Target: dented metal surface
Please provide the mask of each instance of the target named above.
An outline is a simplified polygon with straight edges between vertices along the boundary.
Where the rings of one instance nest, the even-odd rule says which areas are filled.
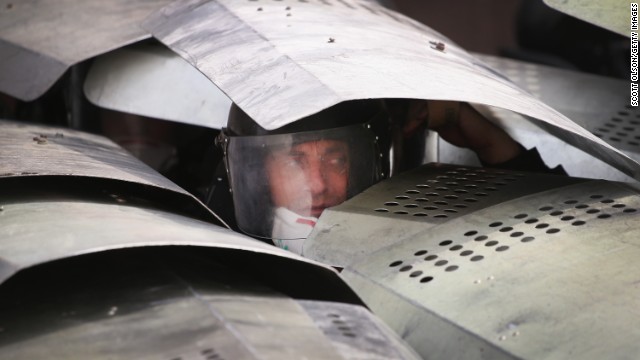
[[[162,197],[168,202],[173,201],[183,207],[189,207],[195,216],[223,224],[221,220],[192,195],[140,161],[111,141],[104,137],[74,130],[0,120],[0,179],[34,178],[39,177],[44,182],[49,182],[48,177],[66,178],[68,183],[92,179],[110,182],[117,186],[121,184],[134,186],[138,190],[132,190],[134,196],[144,196],[153,192],[155,198]]]
[[[630,38],[630,19],[631,1],[609,0],[544,0],[545,4],[559,11],[604,28]]]
[[[637,313],[636,299],[640,295],[636,286],[640,251],[637,222],[640,211],[639,189],[628,184],[594,180],[589,180],[512,199],[435,226],[425,226],[423,231],[400,238],[398,242],[346,268],[342,275],[375,313],[383,319],[424,357],[451,358],[630,358],[640,351],[637,339],[640,333],[634,324]]]
[[[139,26],[142,20],[152,12],[169,3],[169,0],[88,0],[79,2],[72,0],[52,0],[46,1],[28,0],[4,1],[0,11],[3,20],[0,25],[0,91],[24,101],[34,100],[45,92],[72,65],[100,54],[149,37],[148,33]]]
[[[346,100],[369,98],[408,98],[454,100],[483,104],[507,109],[535,118],[553,128],[564,141],[589,153],[634,177],[640,177],[640,166],[634,161],[525,92],[438,33],[404,16],[372,3],[352,0],[301,3],[297,1],[264,2],[219,0],[215,1],[200,0],[184,3],[173,3],[148,18],[144,25],[153,35],[198,68],[246,112],[266,129],[277,128]]]
[[[97,106],[118,111],[187,124],[219,129],[226,125],[227,117],[231,103],[230,99],[196,69],[174,53],[162,46],[140,45],[113,51],[95,59],[85,81],[84,91],[88,99]]]
[[[325,210],[314,229],[304,244],[303,256],[328,264],[344,267],[381,249],[422,232],[427,229],[502,203],[515,198],[584,181],[580,179],[553,175],[503,171],[499,170],[436,164],[429,164],[380,182],[340,205]]]
[[[637,161],[640,160],[640,134],[635,130],[640,123],[640,111],[628,104],[628,82],[616,79],[503,58],[485,55],[477,55],[481,60],[542,101],[573,120],[584,128]],[[507,130],[513,138],[528,148],[535,147],[549,166],[554,167],[560,164],[571,176],[606,179],[616,181],[633,181],[633,179],[618,171],[609,164],[600,161],[578,149],[569,146],[555,136],[561,136],[553,128],[534,125],[545,125],[536,120],[530,121],[513,112],[493,107],[477,106],[479,111]],[[445,142],[439,141],[439,162],[471,165],[479,165],[475,155],[469,151],[449,145]]]

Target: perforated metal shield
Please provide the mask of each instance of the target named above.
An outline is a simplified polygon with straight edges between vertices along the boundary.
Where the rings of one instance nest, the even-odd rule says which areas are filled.
[[[638,189],[627,184],[587,179],[530,193],[520,186],[522,195],[435,225],[425,223],[422,231],[405,234],[402,226],[389,229],[386,235],[398,239],[394,244],[360,260],[343,271],[343,276],[373,310],[412,345],[423,357],[448,358],[568,358],[634,357],[640,350],[637,339],[640,334],[635,326],[637,287],[638,230],[636,225],[640,208]],[[536,182],[545,181],[529,173],[527,181]],[[509,177],[518,178],[516,173],[505,173]],[[358,239],[364,245],[367,239]],[[442,175],[449,176],[443,168]]]
[[[407,98],[457,100],[494,106],[511,110],[535,118],[557,130],[563,140],[586,151],[631,175],[638,174],[638,164],[528,94],[438,33],[404,16],[372,3],[353,0],[315,2],[283,1],[272,2],[216,0],[173,3],[149,18],[144,25],[152,34],[195,66],[215,83],[248,114],[266,129],[275,129],[342,101],[366,98]]]
[[[139,23],[150,13],[169,3],[169,0],[89,0],[85,1],[63,0],[40,1],[36,0],[4,1],[0,12],[3,20],[0,25],[0,91],[24,101],[30,101],[40,96],[72,65],[100,54],[133,42],[149,37],[148,33],[139,27]]]
[[[544,0],[545,4],[557,10],[567,14],[625,36],[630,37],[630,17],[631,1],[601,0]]]
[[[130,47],[113,51],[95,59],[87,75],[84,90],[87,97],[94,104],[108,109],[187,124],[219,129],[225,126],[231,102],[221,91],[196,69],[174,53],[164,47],[147,45]]]
[[[640,157],[640,133],[635,129],[640,122],[640,114],[635,107],[629,105],[629,85],[626,81],[502,58],[484,55],[477,55],[481,60],[507,77],[523,89],[568,117],[592,133],[637,161]],[[561,164],[570,175],[619,181],[633,181],[629,177],[618,171],[609,164],[602,162],[575,148],[568,146],[552,134],[559,135],[553,128],[545,127],[548,132],[535,125],[513,112],[493,107],[478,106],[478,110],[501,125],[519,142],[529,148],[535,147],[545,160],[551,167]],[[473,153],[449,145],[441,140],[439,144],[439,162],[471,165],[480,165]]]

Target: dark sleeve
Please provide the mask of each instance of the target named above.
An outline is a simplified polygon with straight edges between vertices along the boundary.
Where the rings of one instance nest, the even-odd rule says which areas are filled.
[[[535,148],[528,150],[521,146],[521,151],[519,155],[512,159],[502,163],[494,164],[487,164],[482,161],[482,165],[487,167],[498,168],[506,170],[538,172],[562,175],[567,175],[567,174],[563,167],[559,165],[554,168],[549,168],[544,162]]]

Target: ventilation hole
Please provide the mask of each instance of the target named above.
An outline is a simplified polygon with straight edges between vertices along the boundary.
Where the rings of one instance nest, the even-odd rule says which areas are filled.
[[[414,213],[413,216],[418,217],[424,217],[428,216],[428,214],[420,212],[418,213]]]
[[[522,238],[521,241],[522,242],[524,243],[533,241],[535,238],[531,236],[529,236]]]
[[[563,221],[569,221],[575,219],[575,217],[573,216],[564,216],[560,218]]]
[[[340,326],[339,325],[338,330],[345,331],[351,331],[352,329],[348,326]]]
[[[454,204],[453,206],[457,208],[467,208],[468,206],[464,204]]]
[[[428,251],[426,250],[420,250],[415,253],[413,254],[416,256],[421,256],[428,253]]]
[[[560,232],[560,230],[556,228],[551,228],[546,231],[547,234],[554,234]]]
[[[486,187],[485,190],[490,191],[497,191],[498,189],[494,187]]]
[[[482,235],[477,237],[473,240],[478,241],[483,241],[488,239],[488,237],[484,235]]]
[[[469,250],[465,250],[461,252],[460,255],[463,256],[468,256],[474,253],[472,252],[474,251]]]
[[[389,266],[390,267],[396,267],[402,264],[404,262],[400,261],[396,261],[392,262]]]
[[[427,277],[423,277],[420,281],[422,283],[427,283],[433,280],[433,277],[429,276],[425,276]]]
[[[514,237],[519,237],[525,234],[522,232],[514,232],[509,236]]]
[[[488,195],[487,193],[479,192],[475,193],[476,196],[480,196],[483,197]]]
[[[425,256],[424,260],[429,261],[435,260],[437,257],[437,255],[430,255],[426,257]]]
[[[406,265],[399,269],[400,272],[405,272],[412,269],[412,266],[410,265]]]
[[[456,271],[459,267],[455,265],[452,265],[445,268],[446,273],[447,272],[451,272]]]
[[[500,222],[494,222],[490,224],[489,223],[489,227],[497,227],[502,225],[504,223]]]
[[[470,231],[469,231],[465,233],[464,232],[464,236],[472,236],[477,234],[478,232],[474,230]]]
[[[485,242],[485,246],[489,247],[494,246],[498,244],[498,241],[493,240],[492,241],[488,241],[486,244]]]
[[[577,209],[584,209],[589,207],[589,206],[585,204],[581,204],[574,207]]]
[[[400,204],[396,202],[395,202],[385,202],[384,205],[389,206],[396,206]]]
[[[425,193],[425,196],[434,197],[436,197],[440,195],[437,193],[431,192],[429,193]]]
[[[419,184],[417,185],[416,186],[416,187],[421,188],[430,188],[430,186],[426,184]]]
[[[443,266],[447,264],[449,262],[446,260],[440,260],[434,263],[436,264],[434,265],[439,266]]]
[[[591,195],[590,198],[593,199],[598,199],[603,198],[603,195]]]
[[[438,205],[444,205],[444,206],[448,205],[448,202],[444,201],[435,201],[434,203]]]
[[[435,188],[435,190],[442,191],[448,191],[449,189],[450,188],[440,186],[440,187]]]
[[[415,271],[410,274],[410,277],[417,277],[421,275],[422,275],[423,272],[419,270],[417,271]]]
[[[406,211],[401,210],[399,211],[395,211],[394,214],[402,215],[406,215],[409,213]]]
[[[503,182],[497,181],[493,183],[496,185],[501,186],[506,186],[507,184]]]
[[[412,190],[414,189],[410,190],[406,190],[405,193],[410,194],[420,194],[420,191],[416,190]]]
[[[340,318],[340,315],[333,313],[331,313],[326,316],[330,317],[335,318]]]
[[[453,243],[453,241],[451,240],[445,240],[441,242],[438,244],[441,246],[447,246]]]
[[[572,223],[573,226],[581,226],[587,223],[584,221],[579,220]]]
[[[503,246],[505,245],[501,246],[500,246],[495,249],[497,252],[501,252],[505,251],[509,249],[509,246]]]
[[[445,214],[438,214],[433,216],[435,218],[447,218],[449,217]]]
[[[467,198],[463,200],[466,202],[473,203],[474,203],[478,201],[477,199],[473,198]]]
[[[546,223],[541,223],[535,226],[535,228],[539,229],[543,229],[548,227],[550,225]]]
[[[513,217],[517,219],[522,219],[527,217],[529,215],[525,214],[519,214]]]
[[[469,259],[474,262],[480,261],[484,259],[484,256],[478,255],[474,256]]]
[[[405,200],[410,199],[410,197],[405,195],[398,195],[400,196],[396,196],[395,199],[401,200]],[[397,203],[396,204],[397,206]]]
[[[457,186],[460,184],[456,182],[446,182],[445,184],[449,186]]]
[[[615,204],[611,206],[614,208],[623,208],[627,206],[624,204]]]
[[[553,209],[553,207],[551,206],[545,206],[540,208],[539,207],[539,211],[548,211]]]
[[[451,247],[450,250],[452,251],[456,251],[461,249],[464,247],[461,245],[455,245]]]
[[[563,203],[568,204],[575,204],[579,202],[576,200],[568,200]]]
[[[477,185],[471,184],[465,184],[467,185],[463,185],[465,186],[463,187],[470,188],[474,189],[478,187]]]
[[[598,209],[590,209],[586,211],[586,213],[591,214],[599,213],[601,211]]]
[[[513,230],[513,228],[511,227],[504,227],[498,230],[501,232],[508,232]]]
[[[530,218],[532,219],[528,219],[524,222],[527,224],[532,224],[538,222],[538,219],[534,218]]]
[[[443,197],[446,199],[453,200],[459,199],[458,198],[458,196],[454,195],[447,195]]]
[[[355,337],[357,336],[353,333],[349,332],[343,332],[342,335],[346,337]]]
[[[384,208],[378,208],[373,211],[380,212],[389,212],[389,210]]]
[[[403,206],[406,208],[416,208],[419,206],[416,204],[408,204]]]
[[[206,348],[208,349],[203,349],[201,352],[202,355],[207,355],[212,353],[215,351],[211,348]]]
[[[558,216],[563,214],[563,212],[561,211],[554,211],[549,214],[552,216]]]
[[[602,214],[598,215],[598,218],[602,219],[606,219],[611,217],[611,215],[609,214]]]
[[[438,210],[439,208],[435,206],[427,206],[422,209],[429,210]]]
[[[415,201],[418,202],[428,202],[429,200],[425,198],[416,198]]]
[[[626,213],[633,213],[637,211],[636,209],[630,208],[626,208],[628,209],[624,209],[623,212]]]
[[[604,199],[606,200],[602,200],[601,203],[610,204],[608,203],[612,203],[615,201],[611,199]]]
[[[449,213],[457,213],[458,211],[454,209],[445,209],[442,211]]]

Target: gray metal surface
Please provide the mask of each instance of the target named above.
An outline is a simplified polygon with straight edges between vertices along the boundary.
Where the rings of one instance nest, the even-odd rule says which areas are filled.
[[[0,91],[24,101],[33,100],[41,95],[72,65],[100,54],[122,46],[149,37],[149,34],[139,27],[139,23],[150,13],[169,3],[169,0],[88,0],[84,1],[64,0],[21,0],[3,2],[0,12],[2,19],[0,23]]]
[[[625,36],[630,37],[630,5],[633,1],[615,0],[544,0],[545,4],[557,10],[567,14]]]
[[[56,260],[116,249],[157,246],[198,246],[208,248],[229,249],[272,257],[275,267],[277,262],[296,263],[308,272],[314,272],[332,281],[332,286],[341,287],[340,282],[332,269],[221,227],[169,212],[121,202],[118,198],[112,199],[105,193],[104,198],[109,200],[88,199],[84,196],[74,196],[52,193],[38,193],[26,195],[27,190],[3,187],[0,197],[0,284],[19,271]],[[262,272],[274,270],[274,269],[262,269]]]
[[[620,183],[591,180],[507,201],[424,230],[376,253],[345,269],[342,275],[363,298],[370,308],[415,348],[423,357],[444,358],[484,358],[567,359],[635,358],[640,351],[637,303],[640,289],[636,285],[639,268],[640,244],[637,224],[640,211],[639,189]]]
[[[310,317],[303,307],[291,298],[247,277],[241,266],[227,266],[210,260],[197,267],[187,264],[194,272],[184,271],[183,265],[164,256],[160,266],[141,254],[132,257],[139,265],[131,267],[129,262],[132,258],[120,255],[113,257],[119,267],[105,271],[99,271],[87,280],[81,281],[71,275],[77,268],[47,267],[44,281],[36,276],[19,279],[31,286],[46,286],[47,275],[57,275],[64,278],[67,283],[47,291],[25,291],[16,286],[12,288],[15,292],[2,292],[0,357],[15,359],[55,358],[60,359],[289,359],[358,359],[349,355],[351,351],[341,352]],[[374,317],[361,307],[355,306],[344,310],[345,316],[362,317]],[[372,346],[373,350],[390,351],[394,349],[377,349],[387,346],[407,347],[400,340],[393,343],[380,343]],[[324,308],[331,312],[336,306],[329,302]],[[323,302],[315,302],[316,307],[323,308]],[[377,355],[370,349],[365,349],[369,354]],[[87,265],[76,261],[75,266]],[[38,297],[35,302],[28,295]],[[104,265],[114,265],[107,260]]]
[[[398,175],[377,184],[342,204],[324,211],[313,231],[305,242],[303,250],[304,256],[327,264],[344,267],[382,248],[398,243],[402,240],[423,232],[427,229],[502,203],[511,199],[550,189],[585,181],[581,179],[550,175],[435,164],[429,164]]]
[[[67,178],[69,182],[92,178],[128,184],[142,185],[153,189],[159,193],[168,193],[183,204],[192,208],[193,213],[200,217],[224,223],[192,195],[140,161],[111,141],[104,137],[73,130],[0,120],[0,180],[13,178],[53,176]]]
[[[108,109],[187,124],[219,129],[226,125],[227,115],[232,101],[196,69],[173,52],[161,46],[140,45],[112,51],[95,59],[84,83],[84,91],[88,99],[96,105]]]
[[[538,119],[555,130],[562,139],[635,177],[640,177],[638,164],[516,86],[461,49],[446,38],[423,25],[393,11],[371,3],[352,0],[313,2],[285,1],[269,2],[220,0],[215,1],[175,2],[148,18],[144,25],[152,34],[195,66],[222,89],[231,99],[265,128],[274,129],[321,110],[342,101],[365,98],[406,98],[456,100],[489,105],[507,109]]]

